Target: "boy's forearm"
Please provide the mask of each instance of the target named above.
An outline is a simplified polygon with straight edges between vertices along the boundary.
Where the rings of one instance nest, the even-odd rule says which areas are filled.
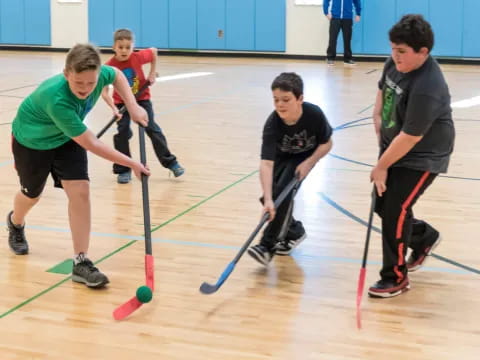
[[[115,163],[131,168],[134,162],[131,158],[108,146],[96,138],[92,131],[87,129],[83,134],[72,139],[85,149],[93,153],[98,156]]]
[[[102,98],[109,107],[113,109],[116,107],[113,100],[108,91],[108,86],[105,86],[101,94]]]
[[[274,162],[269,160],[261,160],[260,169],[260,180],[263,192],[263,196],[265,201],[270,200],[272,200],[272,194],[273,172],[273,168]]]
[[[333,142],[331,138],[330,138],[328,142],[323,144],[320,144],[314,152],[308,159],[311,161],[312,165],[314,165],[330,151],[333,145]]]
[[[153,54],[153,57],[150,68],[150,75],[148,76],[155,76],[156,72],[157,54],[157,49],[155,48],[150,48]]]
[[[383,105],[383,95],[381,90],[380,89],[377,93],[374,109],[373,114],[373,118],[375,130],[377,137],[380,138],[382,115],[381,116]]]
[[[387,169],[395,163],[402,158],[421,140],[423,136],[412,136],[407,134],[402,131],[394,139],[382,155],[378,161],[377,166],[378,168]]]

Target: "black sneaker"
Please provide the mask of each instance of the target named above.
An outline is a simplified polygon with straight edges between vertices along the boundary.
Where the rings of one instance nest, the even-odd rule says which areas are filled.
[[[11,220],[11,216],[14,212],[12,210],[7,216],[7,229],[9,233],[8,239],[9,245],[12,251],[17,255],[24,255],[28,254],[29,249],[27,241],[25,235],[24,230],[24,226],[18,227],[13,224]]]
[[[413,272],[421,268],[425,263],[427,259],[432,253],[434,249],[438,246],[441,241],[441,237],[439,233],[433,243],[429,244],[421,251],[412,250],[412,251],[406,262],[407,268],[409,272]]]
[[[352,66],[356,66],[357,65],[355,61],[351,60],[346,60],[348,61],[344,61],[344,65]]]
[[[285,256],[289,255],[307,236],[304,228],[301,222],[294,220],[288,231],[284,241],[278,243],[275,248],[275,255]]]
[[[272,259],[274,255],[274,250],[270,250],[265,246],[260,244],[252,246],[248,250],[248,254],[258,262],[265,266],[267,266]]]
[[[388,298],[392,297],[397,296],[410,289],[410,285],[409,282],[408,277],[405,277],[403,281],[399,284],[394,280],[380,280],[370,287],[368,291],[369,296],[375,298]]]
[[[73,265],[72,276],[72,280],[76,282],[83,283],[87,286],[91,288],[100,288],[104,286],[109,283],[109,279],[95,267],[91,260],[87,258],[82,254],[80,254],[81,261],[78,263]]]

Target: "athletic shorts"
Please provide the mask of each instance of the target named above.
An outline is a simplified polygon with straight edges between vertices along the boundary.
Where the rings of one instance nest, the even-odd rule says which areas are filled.
[[[62,188],[61,180],[89,180],[88,173],[88,160],[86,150],[72,140],[54,149],[48,150],[37,150],[26,147],[22,145],[12,136],[12,148],[15,166],[20,180],[21,190],[24,195],[30,198],[35,198],[41,195],[49,175],[51,173],[55,187]]]

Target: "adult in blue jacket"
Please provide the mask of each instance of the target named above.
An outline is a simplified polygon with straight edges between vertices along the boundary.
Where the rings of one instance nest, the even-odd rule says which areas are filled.
[[[360,21],[361,9],[361,0],[324,0],[323,5],[325,16],[330,20],[329,33],[329,44],[327,50],[327,65],[332,66],[335,64],[337,40],[340,29],[342,30],[344,45],[344,64],[349,65],[356,65],[352,58],[351,42],[352,34],[354,11],[355,13],[355,20],[356,22]]]

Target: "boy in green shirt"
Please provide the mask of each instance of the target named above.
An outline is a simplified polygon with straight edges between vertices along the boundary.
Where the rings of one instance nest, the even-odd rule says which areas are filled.
[[[9,236],[9,246],[16,255],[28,254],[28,244],[24,234],[25,218],[29,211],[39,200],[49,175],[53,177],[55,186],[65,189],[69,202],[68,212],[74,251],[74,263],[72,273],[72,280],[94,288],[102,287],[109,282],[108,278],[96,268],[87,256],[90,237],[91,219],[87,151],[111,161],[131,168],[139,179],[142,174],[150,175],[148,168],[104,144],[83,123],[84,118],[94,105],[106,85],[112,84],[123,99],[132,119],[143,126],[147,126],[147,114],[136,102],[125,77],[121,72],[111,67],[101,65],[100,55],[97,49],[89,44],[77,44],[68,53],[63,74],[56,75],[46,80],[22,102],[12,125],[12,147],[16,168],[20,181],[21,189],[14,198],[14,207],[7,217]]]

